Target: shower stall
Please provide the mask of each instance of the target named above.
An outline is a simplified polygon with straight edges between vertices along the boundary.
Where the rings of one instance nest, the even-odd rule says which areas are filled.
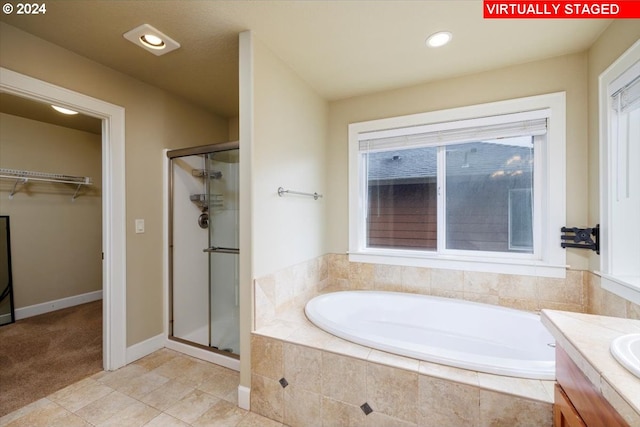
[[[169,171],[169,339],[239,359],[239,156],[238,141],[219,144],[168,151]]]

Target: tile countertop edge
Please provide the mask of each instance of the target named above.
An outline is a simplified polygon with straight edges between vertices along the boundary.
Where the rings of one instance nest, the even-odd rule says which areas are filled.
[[[551,333],[559,344],[606,399],[630,425],[640,425],[640,379],[629,372],[616,361],[611,354],[609,348],[612,340],[622,335],[640,332],[640,321],[636,320],[553,310],[542,310],[541,317],[542,323]]]

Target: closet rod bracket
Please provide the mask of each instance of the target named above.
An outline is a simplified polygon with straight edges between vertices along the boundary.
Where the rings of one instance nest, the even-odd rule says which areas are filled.
[[[17,190],[17,186],[20,184],[24,184],[28,182],[28,179],[26,178],[18,178],[20,179],[16,179],[16,180],[9,195],[9,199],[12,200]]]
[[[72,202],[75,201],[81,188],[83,184],[78,184],[78,185],[72,197]]]

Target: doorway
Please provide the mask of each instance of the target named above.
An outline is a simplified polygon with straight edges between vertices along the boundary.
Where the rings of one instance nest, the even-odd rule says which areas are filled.
[[[103,369],[114,370],[126,364],[126,257],[124,142],[124,108],[0,67],[0,91],[33,100],[62,106],[102,120],[102,237],[103,259],[102,272],[103,294]]]

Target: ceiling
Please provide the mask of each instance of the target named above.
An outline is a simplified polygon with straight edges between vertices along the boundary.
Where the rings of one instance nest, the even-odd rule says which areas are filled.
[[[102,120],[82,114],[72,115],[67,115],[57,112],[48,104],[36,101],[6,93],[0,93],[0,112],[8,114],[55,125],[79,130],[96,134],[102,134]]]
[[[46,3],[46,14],[26,17],[2,14],[0,20],[138,79],[167,90],[223,117],[238,116],[238,33],[248,29],[324,98],[335,100],[518,64],[550,57],[586,50],[609,24],[611,20],[542,20],[483,20],[482,0],[426,0],[418,1],[386,0],[368,1],[364,0],[210,1],[105,1],[54,1]],[[150,24],[179,42],[181,48],[158,58],[124,39],[122,34],[144,23]],[[441,29],[454,33],[450,45],[437,49],[427,48],[424,43],[427,36]]]

